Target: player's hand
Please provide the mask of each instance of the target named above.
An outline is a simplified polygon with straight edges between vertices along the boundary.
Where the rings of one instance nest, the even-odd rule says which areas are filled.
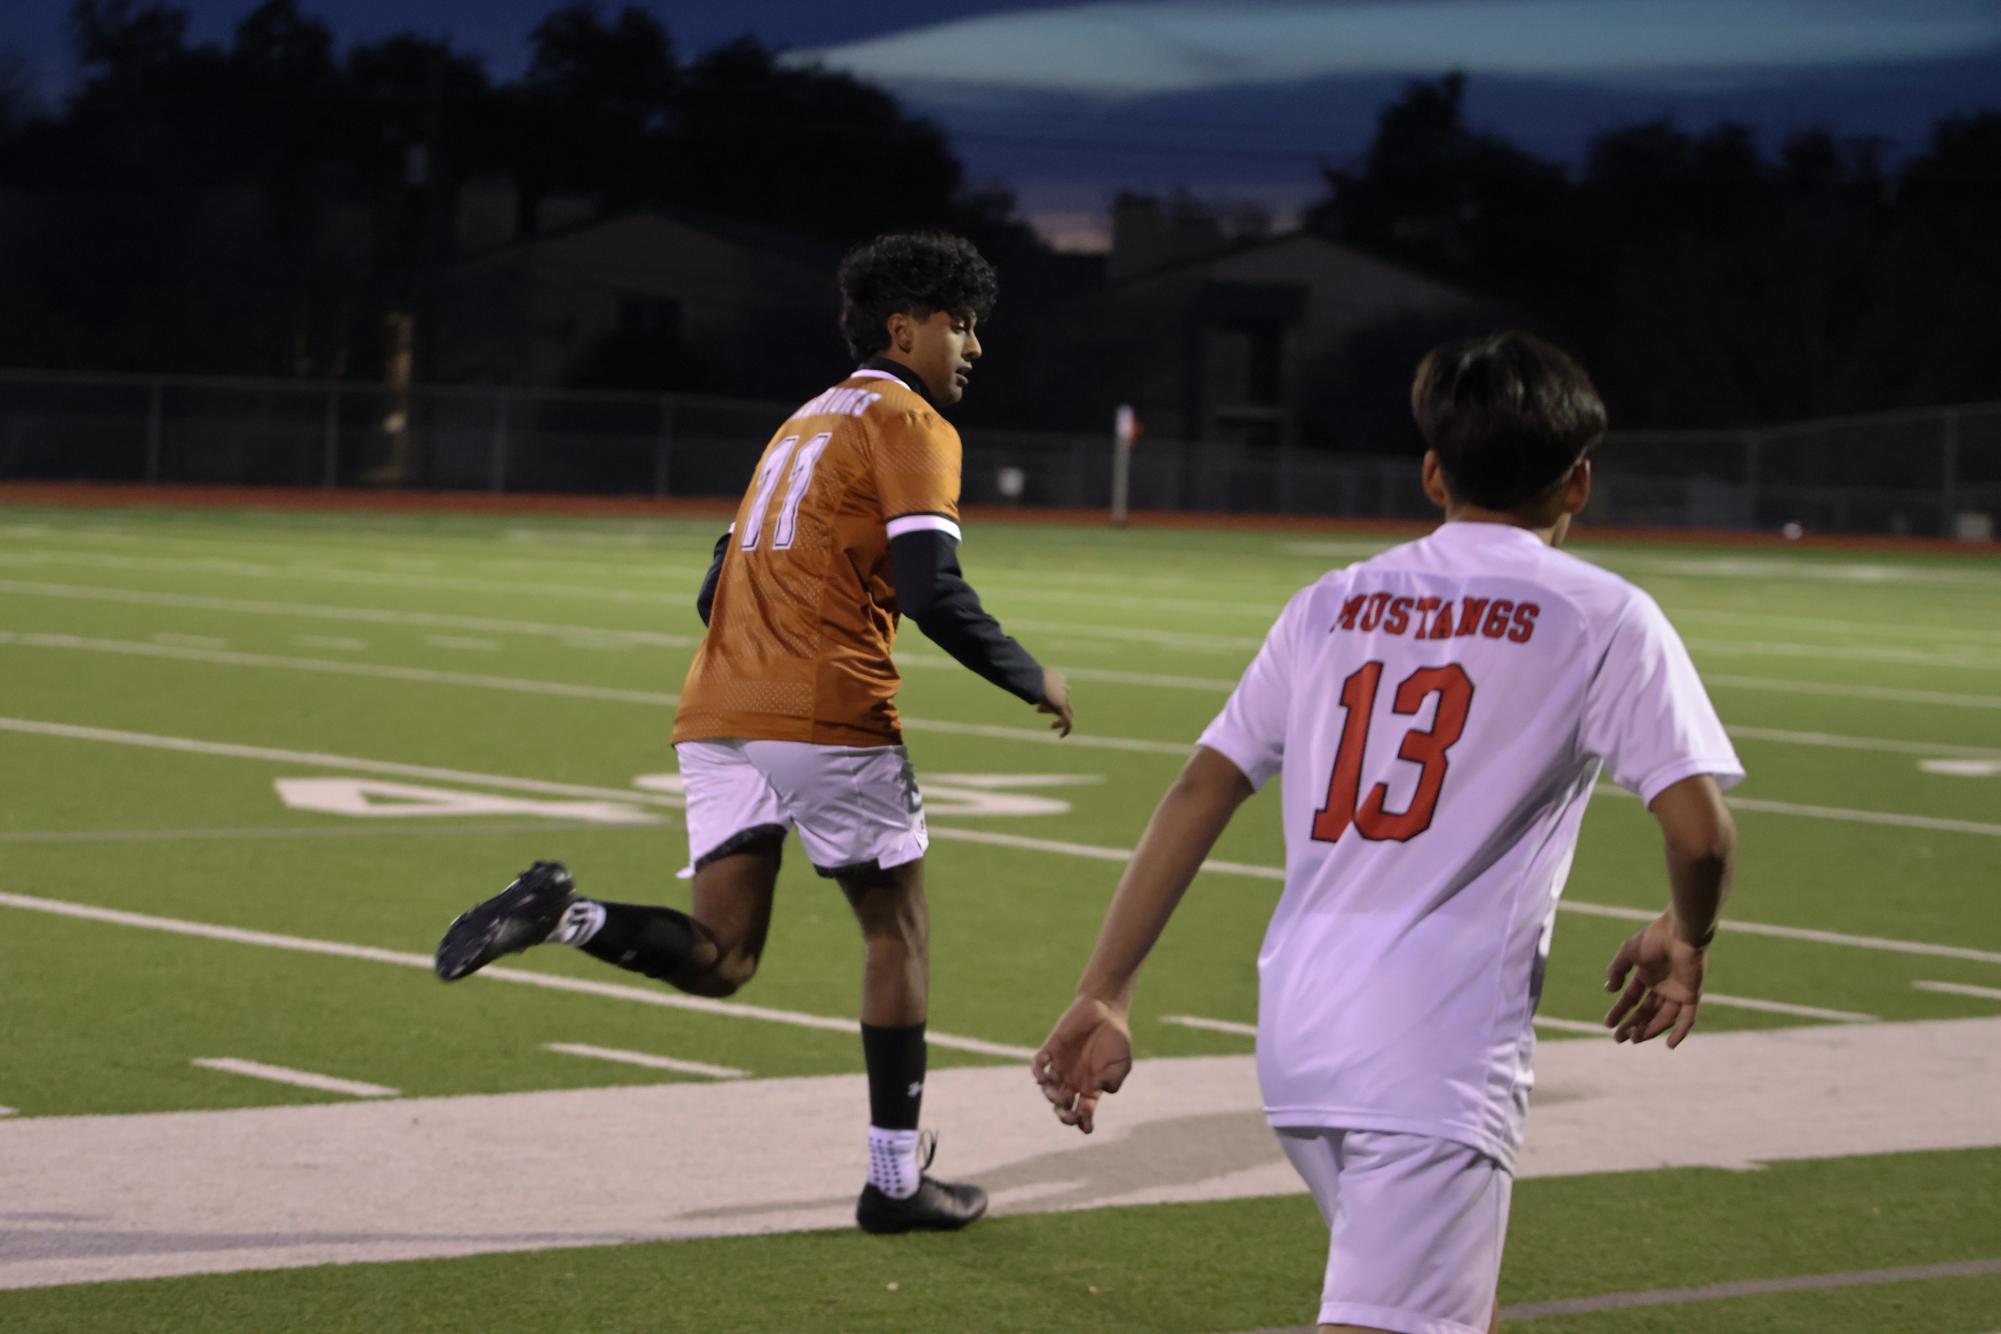
[[[1095,998],[1080,997],[1059,1021],[1033,1059],[1031,1070],[1062,1124],[1075,1126],[1088,1135],[1094,1130],[1095,1109],[1102,1094],[1117,1092],[1133,1066],[1128,1018],[1123,1011]]]
[[[1665,913],[1621,945],[1605,974],[1607,991],[1625,989],[1608,1012],[1604,1021],[1618,1042],[1645,1042],[1667,1032],[1667,1048],[1674,1049],[1688,1036],[1696,1021],[1705,972],[1706,947],[1699,947],[1675,936],[1671,913]]]
[[[1045,667],[1043,681],[1043,700],[1036,706],[1038,712],[1054,715],[1058,721],[1051,724],[1051,729],[1059,731],[1066,738],[1072,731],[1074,721],[1067,679],[1059,672]]]

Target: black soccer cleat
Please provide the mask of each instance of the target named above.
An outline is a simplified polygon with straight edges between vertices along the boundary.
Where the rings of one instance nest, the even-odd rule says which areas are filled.
[[[907,1199],[892,1199],[871,1183],[864,1187],[857,1204],[856,1219],[862,1230],[874,1234],[894,1234],[920,1230],[945,1231],[962,1229],[986,1214],[988,1202],[986,1191],[976,1185],[943,1183],[927,1175],[921,1178],[919,1189]]]
[[[860,1228],[872,1234],[895,1234],[913,1231],[950,1231],[964,1228],[984,1215],[988,1206],[987,1192],[977,1185],[945,1183],[923,1173],[917,1191],[905,1199],[892,1199],[872,1183],[865,1185],[857,1202],[856,1217]],[[924,1168],[928,1168],[935,1153],[936,1138],[927,1131],[922,1151]]]
[[[448,928],[437,948],[433,965],[440,979],[450,982],[468,976],[494,960],[545,941],[558,924],[572,899],[574,883],[564,864],[539,860],[496,896],[464,912]]]

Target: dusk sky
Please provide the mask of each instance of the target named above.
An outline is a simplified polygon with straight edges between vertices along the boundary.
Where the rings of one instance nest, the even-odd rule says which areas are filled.
[[[1574,161],[1593,132],[1665,113],[1692,127],[1731,117],[1759,125],[1768,144],[1788,130],[1820,123],[1844,134],[1882,136],[1896,155],[1914,150],[1939,114],[2001,107],[2001,4],[1993,0],[1322,0],[1263,0],[1229,4],[1158,0],[1113,3],[767,2],[726,6],[658,1],[644,5],[665,23],[684,58],[747,31],[787,52],[882,83],[946,126],[975,180],[1007,184],[1046,233],[1078,245],[1102,236],[1105,208],[1115,189],[1186,186],[1203,195],[1262,204],[1283,214],[1320,193],[1319,163],[1347,164],[1369,143],[1376,113],[1411,78],[1467,70],[1471,118],[1548,157]],[[528,32],[552,0],[305,0],[347,43],[407,29],[450,37],[504,79],[525,65]],[[59,0],[0,6],[0,47],[25,57],[46,96],[59,98],[72,77]],[[252,0],[190,0],[196,40],[225,40]]]

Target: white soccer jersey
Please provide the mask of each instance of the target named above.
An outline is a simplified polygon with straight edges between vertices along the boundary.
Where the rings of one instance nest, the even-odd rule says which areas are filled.
[[[1261,951],[1257,1063],[1269,1120],[1276,1126],[1324,1126],[1430,1134],[1470,1145],[1511,1167],[1520,1142],[1531,1078],[1532,1024],[1556,911],[1590,793],[1602,768],[1646,802],[1679,779],[1707,772],[1728,788],[1744,773],[1681,641],[1652,598],[1617,576],[1547,546],[1528,530],[1500,524],[1449,522],[1427,537],[1325,576],[1290,600],[1223,711],[1200,738],[1259,786],[1282,770],[1286,884]]]

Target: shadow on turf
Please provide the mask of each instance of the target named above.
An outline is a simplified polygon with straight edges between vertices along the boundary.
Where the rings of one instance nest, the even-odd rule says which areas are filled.
[[[1283,1155],[1261,1112],[1251,1111],[1212,1114],[1144,1123],[1125,1133],[1103,1133],[1070,1149],[1040,1154],[978,1174],[978,1183],[996,1196],[1047,1186],[1021,1202],[1025,1213],[1087,1207],[1146,1190],[1177,1187],[1187,1190],[1280,1160]],[[677,1216],[693,1220],[715,1220],[840,1206],[854,1200],[851,1193],[785,1202],[688,1210]],[[949,1168],[940,1175],[954,1180]]]

